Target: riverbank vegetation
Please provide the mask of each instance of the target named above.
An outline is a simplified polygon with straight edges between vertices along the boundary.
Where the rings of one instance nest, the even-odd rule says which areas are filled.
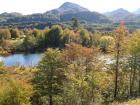
[[[20,29],[14,28],[16,29],[8,28],[1,28],[0,31],[0,42],[1,54],[11,53],[28,52],[34,52],[45,51],[46,48],[58,48],[63,49],[67,43],[68,44],[73,43],[80,44],[85,47],[96,47],[100,48],[104,53],[108,52],[109,45],[110,45],[114,43],[113,39],[114,40],[112,36],[114,34],[111,32],[104,32],[94,31],[90,29],[86,28],[83,27],[85,26],[81,26],[78,20],[74,18],[73,20],[72,18],[72,24],[71,26],[55,25],[50,28],[46,28],[41,30],[37,29]]]
[[[117,105],[120,103],[140,96],[140,63],[139,65],[140,57],[140,31],[138,30],[132,33],[130,33],[123,23],[117,28],[111,32],[93,32],[81,26],[76,19],[73,19],[71,27],[63,27],[59,25],[55,25],[50,28],[45,28],[44,30],[32,29],[0,29],[0,39],[1,51],[6,51],[10,53],[23,52],[28,52],[45,51],[42,59],[38,65],[34,67],[6,67],[1,61],[0,66],[0,83],[1,87],[0,92],[0,105],[112,105]],[[111,56],[110,64],[99,57],[105,54],[107,54]]]

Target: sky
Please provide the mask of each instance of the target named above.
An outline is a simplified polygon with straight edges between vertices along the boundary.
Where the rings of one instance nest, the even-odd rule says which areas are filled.
[[[102,13],[111,11],[119,8],[123,8],[131,12],[136,10],[136,9],[140,8],[140,0],[0,0],[0,13],[7,12],[19,12],[25,15],[27,14],[38,13],[43,13],[47,11],[52,9],[57,8],[60,6],[65,2],[69,2],[76,3],[84,7],[89,9],[91,11],[96,11]]]

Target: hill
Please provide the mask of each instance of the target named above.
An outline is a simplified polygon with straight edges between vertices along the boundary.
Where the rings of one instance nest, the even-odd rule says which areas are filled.
[[[0,16],[7,17],[19,17],[23,15],[20,13],[15,12],[9,13],[5,12],[1,14],[0,15]]]
[[[68,2],[67,2],[63,4],[59,7],[59,8],[48,11],[42,14],[41,13],[29,15],[21,15],[17,13],[13,14],[15,13],[12,13],[8,14],[10,13],[1,14],[0,17],[0,22],[8,24],[6,23],[22,23],[39,22],[63,22],[70,21],[73,17],[77,17],[78,18],[82,21],[86,21],[92,23],[109,23],[111,22],[107,17],[102,14],[95,12],[91,12],[87,9],[77,4],[72,3]],[[9,17],[7,19],[7,16],[11,16]]]
[[[13,18],[20,17],[24,16],[20,13],[15,12],[9,13],[5,12],[1,14],[0,15],[0,22],[7,22],[7,20]]]
[[[88,12],[82,12],[67,14],[61,15],[60,18],[61,21],[66,21],[70,20],[74,17],[75,17],[82,21],[85,21],[89,23],[111,23],[111,21],[105,16],[101,14],[100,13],[87,11]]]
[[[57,15],[55,14],[59,15],[62,14],[60,15],[65,14],[76,13],[81,12],[85,12],[89,11],[89,10],[79,5],[74,3],[67,2],[65,3],[58,8],[56,9],[50,10],[52,11],[48,11],[44,14],[50,14]]]
[[[135,19],[135,14],[132,13],[122,8],[115,10],[114,11],[105,13],[105,15],[111,19],[116,22],[117,20],[117,22],[120,21],[133,21],[134,17]]]

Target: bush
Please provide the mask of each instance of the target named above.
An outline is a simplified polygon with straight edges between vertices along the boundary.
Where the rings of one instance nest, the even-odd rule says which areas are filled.
[[[5,80],[0,83],[1,84],[0,97],[0,105],[31,105],[29,101],[30,101],[30,92],[28,91],[27,90],[24,86],[23,88],[22,85],[17,83],[16,81],[12,80],[5,79]]]

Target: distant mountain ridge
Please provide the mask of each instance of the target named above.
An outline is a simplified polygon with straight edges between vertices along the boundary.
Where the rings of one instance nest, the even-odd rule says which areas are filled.
[[[40,22],[64,22],[69,21],[74,17],[76,17],[82,21],[85,21],[92,24],[93,23],[108,23],[124,21],[127,22],[139,22],[140,20],[140,9],[134,12],[133,13],[126,10],[122,8],[115,10],[111,12],[108,12],[103,14],[96,12],[92,12],[88,10],[88,9],[81,6],[77,4],[69,2],[66,2],[63,4],[58,8],[48,11],[47,11],[44,13],[39,13],[28,15],[23,15],[20,13],[15,12],[9,13],[5,12],[5,13],[0,14],[0,23],[23,23]]]
[[[22,15],[19,13],[4,13],[0,15],[0,20],[1,22],[14,23],[18,23],[25,22],[23,23],[27,22],[25,23],[32,22],[60,22],[69,21],[74,17],[76,17],[82,21],[86,21],[92,23],[111,23],[111,22],[107,17],[102,14],[96,12],[92,12],[85,8],[77,4],[69,2],[65,2],[67,3],[62,4],[59,8],[48,11],[42,14],[41,13],[29,15]],[[11,16],[9,17],[7,19],[7,16]]]
[[[63,14],[65,15],[60,16],[60,20],[63,21],[71,20],[74,16],[75,17],[81,20],[82,21],[87,21],[89,23],[101,23],[99,24],[104,23],[111,23],[111,20],[109,19],[105,16],[99,13],[95,12],[90,12],[86,11],[88,12],[82,12],[67,14]]]
[[[5,12],[1,14],[0,15],[0,16],[11,17],[18,17],[23,15],[20,13],[15,12],[9,13]]]
[[[56,9],[50,10],[52,11],[47,11],[46,14],[53,14],[54,15],[58,14],[59,15],[73,13],[81,12],[85,12],[89,11],[89,10],[77,4],[68,2],[66,2],[58,8]]]
[[[105,15],[114,21],[131,21],[134,17],[135,19],[135,14],[132,13],[122,8],[115,10],[111,12],[108,12],[103,15]]]

